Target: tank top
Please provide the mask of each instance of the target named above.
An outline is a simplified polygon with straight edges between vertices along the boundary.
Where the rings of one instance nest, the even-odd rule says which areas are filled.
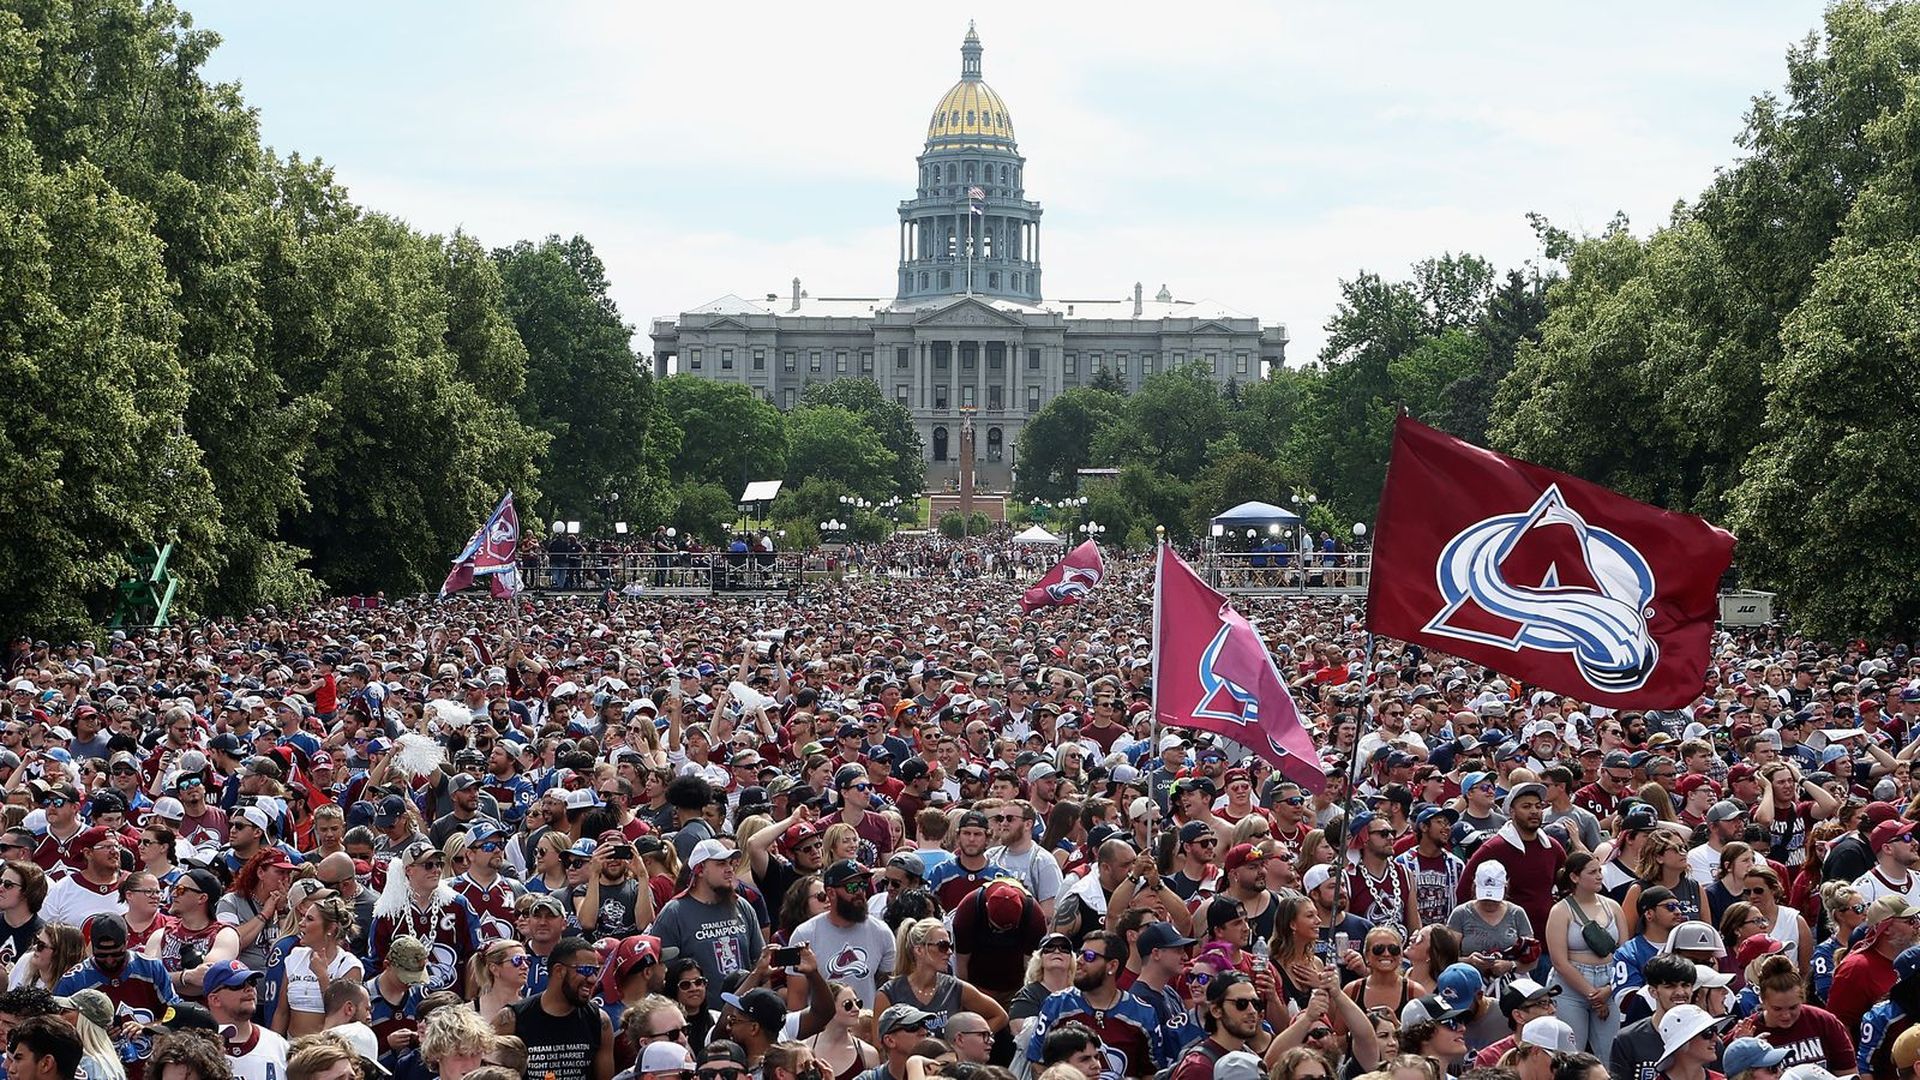
[[[941,1018],[961,1010],[960,992],[957,980],[949,974],[941,973],[936,976],[936,984],[930,997],[924,1000],[918,998],[906,976],[895,977],[880,988],[891,1004],[908,1004]]]
[[[857,1044],[851,1065],[835,1074],[833,1080],[852,1080],[868,1069],[863,1065],[863,1057]],[[819,1034],[807,1039],[808,1048],[818,1054],[818,1044]]]
[[[1782,904],[1778,910],[1770,935],[1787,946],[1787,955],[1797,957],[1800,940],[1800,925],[1799,912],[1795,909]]]
[[[286,1002],[295,1012],[322,1014],[326,1012],[321,991],[312,964],[312,952],[309,947],[301,946],[291,950],[285,958]],[[351,975],[357,977],[362,969],[361,962],[344,949],[337,952],[328,972],[329,982]]]
[[[603,1015],[597,1007],[590,1005],[577,1008],[562,1016],[550,1016],[542,1007],[540,996],[532,996],[510,1006],[515,1016],[514,1034],[526,1043],[528,1055],[524,1076],[549,1080],[591,1080],[602,1033]]]

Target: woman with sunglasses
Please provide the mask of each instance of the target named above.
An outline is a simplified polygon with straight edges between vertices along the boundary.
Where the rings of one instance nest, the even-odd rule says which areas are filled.
[[[876,990],[874,1009],[877,1016],[894,1004],[907,1004],[943,1017],[962,1010],[975,1013],[985,1018],[995,1032],[1007,1025],[1007,1012],[999,1003],[968,982],[957,978],[948,972],[954,953],[953,937],[939,918],[926,918],[907,923],[900,928],[896,950],[898,974]]]
[[[1679,905],[1684,919],[1697,921],[1708,908],[1704,887],[1690,877],[1686,840],[1676,833],[1655,827],[1642,846],[1639,863],[1633,869],[1639,880],[1629,887],[1619,903],[1627,919],[1626,940],[1640,933],[1639,898],[1643,891],[1657,886],[1667,888]]]
[[[12,977],[12,987],[39,986],[51,991],[62,976],[86,958],[87,950],[84,938],[79,928],[59,923],[50,923],[42,927],[25,962],[16,964]]]
[[[1400,931],[1393,926],[1377,926],[1368,932],[1362,951],[1368,973],[1362,978],[1351,981],[1344,988],[1345,994],[1364,1009],[1388,1008],[1395,1012],[1420,994],[1413,988],[1402,967],[1403,941]]]
[[[874,1068],[880,1061],[879,1050],[859,1037],[867,1022],[857,995],[852,988],[844,984],[833,982],[828,984],[833,997],[834,1009],[823,1030],[803,1042],[811,1053],[823,1076],[831,1076],[833,1080],[852,1080],[863,1072]]]
[[[473,1006],[481,1017],[496,1017],[504,1009],[524,996],[530,959],[526,947],[519,940],[508,939],[491,941],[469,959],[469,987],[478,991]]]
[[[1037,1015],[1046,998],[1073,985],[1076,968],[1076,960],[1072,940],[1065,934],[1051,933],[1042,939],[1027,965],[1024,985],[1009,1001],[1007,1008],[1016,1036],[1021,1036]]]
[[[792,929],[812,918],[826,912],[832,900],[818,873],[807,873],[795,879],[786,891],[779,913],[779,928],[773,933],[773,942],[784,945]]]
[[[1769,919],[1768,935],[1785,944],[1798,969],[1804,972],[1812,960],[1813,932],[1805,917],[1797,910],[1783,903],[1785,891],[1778,873],[1770,866],[1757,863],[1747,876],[1744,898]]]
[[[1834,973],[1849,951],[1853,932],[1864,924],[1867,905],[1863,894],[1848,881],[1830,881],[1822,884],[1820,891],[1821,903],[1834,933],[1814,947],[1809,971],[1812,999],[1817,1003],[1824,1003],[1830,990]]]
[[[535,846],[533,871],[525,881],[527,891],[536,893],[551,892],[564,895],[570,885],[568,874],[568,838],[564,830],[550,829],[541,835]]]
[[[48,884],[44,871],[36,864],[28,860],[10,859],[0,864],[0,983],[19,985],[10,978],[13,971],[21,967],[21,960],[29,954],[43,923],[37,914],[46,896]]]
[[[196,868],[186,871],[172,888],[167,907],[177,923],[163,940],[161,962],[173,977],[176,989],[184,996],[199,999],[202,978],[211,964],[238,958],[240,947],[238,935],[234,927],[216,920],[214,911],[223,887],[218,877],[210,871]]]
[[[707,981],[697,960],[689,956],[682,956],[670,962],[667,968],[664,992],[679,1005],[686,1020],[688,1045],[696,1050],[704,1047],[717,1021],[715,1013],[705,1007],[708,989]]]
[[[353,909],[336,893],[325,889],[311,893],[295,908],[300,909],[297,944],[285,953],[279,997],[280,1005],[273,1013],[273,1027],[290,1039],[323,1030],[326,1011],[324,999],[327,988],[338,979],[351,978],[359,982],[363,977],[363,964],[346,946],[354,931]]]

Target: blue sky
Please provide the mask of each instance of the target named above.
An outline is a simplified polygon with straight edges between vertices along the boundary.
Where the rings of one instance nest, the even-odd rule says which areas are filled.
[[[1598,229],[1619,209],[1644,233],[1728,162],[1750,97],[1782,84],[1786,49],[1818,26],[1822,5],[1812,2],[1537,4],[977,3],[967,7],[884,4],[260,3],[256,0],[181,0],[200,26],[224,35],[208,73],[241,84],[271,146],[328,161],[359,202],[438,233],[462,227],[491,247],[551,233],[587,235],[607,263],[616,301],[643,338],[649,321],[728,294],[784,293],[797,275],[814,295],[890,296],[894,277],[897,202],[909,194],[929,112],[959,72],[958,44],[971,17],[985,44],[984,75],[1012,110],[1031,196],[1045,205],[1044,255],[1048,298],[1122,297],[1137,280],[1185,299],[1208,298],[1290,328],[1295,363],[1317,352],[1342,279],[1364,268],[1398,276],[1412,261],[1443,251],[1475,251],[1506,267],[1537,257],[1528,210],[1576,231]]]

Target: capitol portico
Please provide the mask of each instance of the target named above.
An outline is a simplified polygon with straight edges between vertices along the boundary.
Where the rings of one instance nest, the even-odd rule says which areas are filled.
[[[956,484],[961,410],[974,410],[980,487],[1002,491],[1010,484],[1015,446],[1021,426],[1055,396],[1108,370],[1129,388],[1169,366],[1203,363],[1217,382],[1258,380],[1284,360],[1287,330],[1207,301],[1175,300],[1164,285],[1150,298],[1139,283],[1120,299],[1050,300],[1042,299],[1042,207],[1028,197],[1010,109],[982,77],[982,46],[971,26],[963,43],[960,79],[939,99],[917,165],[914,197],[900,203],[896,290],[893,298],[813,297],[796,277],[785,295],[770,293],[755,301],[732,294],[669,318],[655,319],[651,329],[656,375],[666,376],[671,361],[680,373],[741,382],[781,408],[792,408],[809,382],[846,378],[868,378],[911,413],[927,450],[929,491]]]

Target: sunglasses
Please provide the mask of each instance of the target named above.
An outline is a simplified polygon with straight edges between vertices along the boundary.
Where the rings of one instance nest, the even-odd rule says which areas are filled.
[[[1259,1005],[1256,997],[1248,997],[1231,997],[1223,999],[1223,1003],[1241,1011],[1251,1011]]]
[[[677,985],[679,990],[684,991],[707,986],[707,981],[702,977],[693,977],[695,978],[680,981]]]
[[[517,968],[526,968],[531,960],[529,954],[523,953],[497,959],[494,963],[499,963],[508,964]]]
[[[53,797],[40,802],[41,808],[62,808],[70,804],[71,801],[63,797]]]
[[[711,1069],[704,1068],[697,1070],[696,1075],[702,1080],[737,1080],[747,1074],[740,1068],[724,1067]]]
[[[648,1037],[653,1039],[677,1041],[686,1033],[687,1027],[683,1024],[667,1030],[655,1033]]]
[[[933,948],[943,953],[949,953],[953,952],[955,947],[953,942],[949,940],[942,940],[944,941],[922,942],[927,947]]]
[[[1093,950],[1083,950],[1080,955],[1081,961],[1085,963],[1092,964],[1102,962],[1108,958],[1103,953]]]
[[[1292,796],[1281,800],[1285,805],[1295,806],[1300,806],[1305,804],[1306,800],[1303,796]]]
[[[581,978],[590,981],[599,978],[604,966],[597,964],[587,964],[585,965],[574,965],[573,968]]]
[[[1371,946],[1369,952],[1374,956],[1379,957],[1400,955],[1402,951],[1402,946],[1394,943],[1384,943]]]

